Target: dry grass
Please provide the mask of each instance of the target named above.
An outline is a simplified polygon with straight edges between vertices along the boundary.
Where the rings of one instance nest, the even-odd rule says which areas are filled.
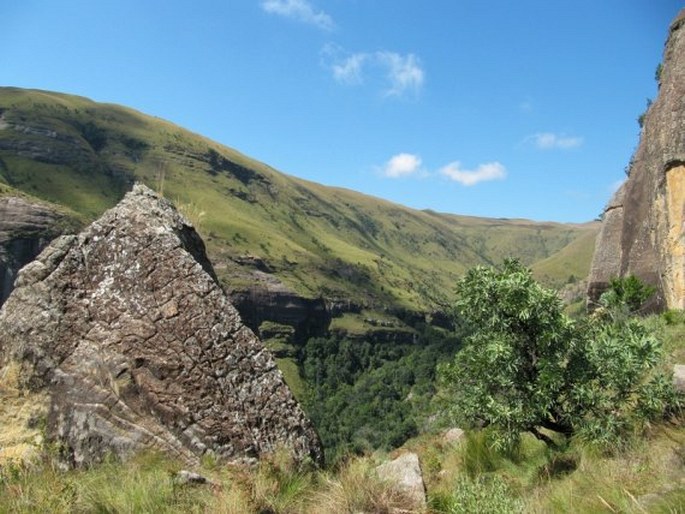
[[[638,513],[653,512],[651,505],[668,500],[667,495],[685,489],[685,433],[682,428],[666,425],[655,429],[648,439],[640,441],[629,451],[610,457],[595,456],[588,450],[582,449],[578,470],[561,478],[547,480],[532,490],[527,499],[527,512],[541,513],[556,512],[615,512]]]
[[[46,395],[37,393],[31,393],[19,389],[18,381],[20,370],[19,364],[13,361],[0,370],[0,466],[10,463],[14,464],[27,463],[36,459],[42,444],[42,424],[47,413],[48,399]]]
[[[368,457],[349,460],[336,474],[327,473],[323,474],[320,480],[320,485],[311,498],[306,513],[311,514],[333,514],[367,512],[381,514],[397,514],[421,511],[411,507],[412,503],[411,499],[388,483],[380,480],[376,475],[374,463]]]

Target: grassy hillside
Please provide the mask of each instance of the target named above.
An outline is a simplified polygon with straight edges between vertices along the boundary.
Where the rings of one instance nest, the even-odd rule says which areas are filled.
[[[403,512],[419,514],[448,514],[481,512],[504,513],[685,513],[685,428],[680,417],[654,424],[643,434],[630,439],[614,452],[601,452],[577,440],[558,450],[552,450],[531,436],[524,437],[520,449],[509,455],[497,454],[488,443],[486,431],[472,431],[456,442],[448,442],[441,432],[427,433],[408,441],[403,449],[391,454],[376,452],[360,457],[351,457],[334,468],[321,470],[295,466],[284,454],[277,454],[251,469],[217,464],[212,458],[204,459],[198,471],[211,480],[210,484],[196,486],[179,484],[173,479],[184,464],[155,454],[140,455],[126,463],[109,461],[88,470],[60,471],[49,455],[35,466],[9,465],[0,468],[0,512],[26,513],[41,512],[212,512],[241,514],[270,512],[284,514],[363,512]],[[406,450],[418,453],[429,505],[424,509],[407,509],[407,497],[389,483],[380,480],[374,469],[377,465]],[[672,313],[645,321],[661,337],[670,362],[682,362],[685,325],[682,313]]]
[[[552,258],[543,275],[551,283],[565,283],[570,271],[562,264],[554,264],[554,256],[563,251],[579,256],[572,273],[582,275],[587,269],[596,227],[497,219],[485,219],[418,211],[352,191],[327,187],[282,174],[266,165],[170,123],[123,107],[96,103],[84,98],[42,91],[0,88],[0,182],[35,196],[70,208],[91,220],[116,203],[135,180],[142,181],[174,201],[195,224],[205,241],[220,278],[236,289],[253,282],[255,269],[265,270],[304,296],[349,299],[375,311],[398,308],[429,312],[450,303],[454,279],[474,264],[499,262],[504,256],[518,256],[526,265]]]

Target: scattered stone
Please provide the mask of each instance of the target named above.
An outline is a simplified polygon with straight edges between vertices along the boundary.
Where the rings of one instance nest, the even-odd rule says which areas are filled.
[[[426,504],[426,491],[423,479],[418,456],[414,453],[405,453],[392,461],[382,464],[376,468],[378,476],[382,479],[392,483],[401,491],[407,494],[407,496],[413,500],[413,508],[425,508]]]
[[[465,434],[464,430],[459,428],[455,427],[446,431],[443,436],[444,443],[455,444],[463,438]]]
[[[285,383],[270,352],[246,326],[217,281],[201,239],[188,221],[167,202],[145,186],[138,185],[116,206],[77,236],[58,237],[35,260],[20,271],[13,291],[0,312],[0,374],[11,365],[18,369],[17,387],[23,391],[48,396],[46,439],[60,443],[64,463],[71,466],[89,465],[111,454],[123,459],[143,449],[161,450],[194,466],[209,449],[221,460],[251,463],[284,447],[299,461],[309,459],[320,464],[324,455],[316,432]]]
[[[673,378],[673,384],[676,391],[681,393],[685,393],[685,365],[679,364],[674,365]]]
[[[174,484],[183,486],[186,485],[196,485],[213,484],[210,480],[203,476],[198,473],[186,470],[182,470],[174,475],[173,480]]]

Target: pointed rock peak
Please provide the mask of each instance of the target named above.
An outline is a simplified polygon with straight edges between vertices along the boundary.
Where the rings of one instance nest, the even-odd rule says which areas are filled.
[[[14,290],[0,312],[0,363],[20,369],[18,384],[26,391],[47,395],[47,436],[64,448],[64,459],[73,465],[88,465],[111,453],[123,457],[146,448],[162,450],[194,463],[206,452],[228,461],[252,461],[284,446],[299,460],[310,458],[320,464],[323,451],[314,429],[283,380],[270,353],[242,321],[215,278],[201,239],[188,221],[165,200],[140,183],[119,203],[78,235],[58,238],[20,272]]]

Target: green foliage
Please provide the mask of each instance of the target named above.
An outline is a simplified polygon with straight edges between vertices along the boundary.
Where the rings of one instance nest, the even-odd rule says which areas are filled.
[[[617,321],[596,323],[587,327],[588,335],[571,355],[572,371],[571,382],[567,385],[566,396],[573,425],[580,437],[603,448],[615,448],[621,446],[626,435],[641,428],[647,421],[659,419],[671,410],[678,407],[679,401],[673,388],[670,376],[663,372],[660,366],[663,358],[661,344],[638,320],[629,319]]]
[[[85,139],[95,152],[98,152],[104,148],[107,142],[107,135],[105,130],[91,121],[86,121],[88,122],[78,125],[82,136]]]
[[[656,288],[643,282],[633,274],[626,277],[615,277],[610,280],[609,289],[602,294],[600,298],[600,304],[604,307],[614,312],[623,312],[627,314],[633,314],[638,313],[647,300],[656,292]]]
[[[654,76],[656,83],[657,81],[658,86],[661,86],[662,77],[663,69],[663,64],[659,63],[656,68],[655,71],[655,76]]]
[[[674,325],[685,324],[685,311],[674,309],[670,309],[662,314],[662,318],[667,325]]]
[[[651,99],[648,98],[646,101],[646,107],[644,112],[640,114],[637,120],[638,124],[641,129],[643,128],[647,113],[648,113],[649,109],[653,103]]]
[[[668,376],[660,371],[661,349],[660,342],[637,321],[623,317],[596,318],[574,322],[563,314],[561,303],[553,291],[543,288],[532,279],[531,272],[513,260],[507,260],[501,270],[479,267],[468,272],[458,284],[457,311],[472,331],[453,363],[441,366],[442,381],[451,393],[452,411],[459,421],[470,426],[488,425],[495,435],[493,445],[498,449],[511,451],[518,446],[521,432],[527,431],[554,447],[556,442],[540,430],[544,428],[565,436],[579,435],[604,447],[615,445],[625,436],[648,421],[658,418],[678,403]]]
[[[460,477],[455,484],[452,494],[433,497],[431,501],[431,506],[437,513],[454,514],[470,514],[474,513],[487,514],[511,514],[523,512],[523,502],[513,494],[506,482],[496,475],[488,476],[481,475],[473,478]]]
[[[416,344],[383,343],[335,338],[314,338],[308,341],[303,350],[303,377],[310,389],[304,400],[304,407],[317,428],[326,450],[327,461],[332,463],[349,452],[364,453],[377,449],[393,449],[417,433],[426,415],[434,389],[436,363],[453,354],[459,343],[456,337],[430,327],[421,327]]]

